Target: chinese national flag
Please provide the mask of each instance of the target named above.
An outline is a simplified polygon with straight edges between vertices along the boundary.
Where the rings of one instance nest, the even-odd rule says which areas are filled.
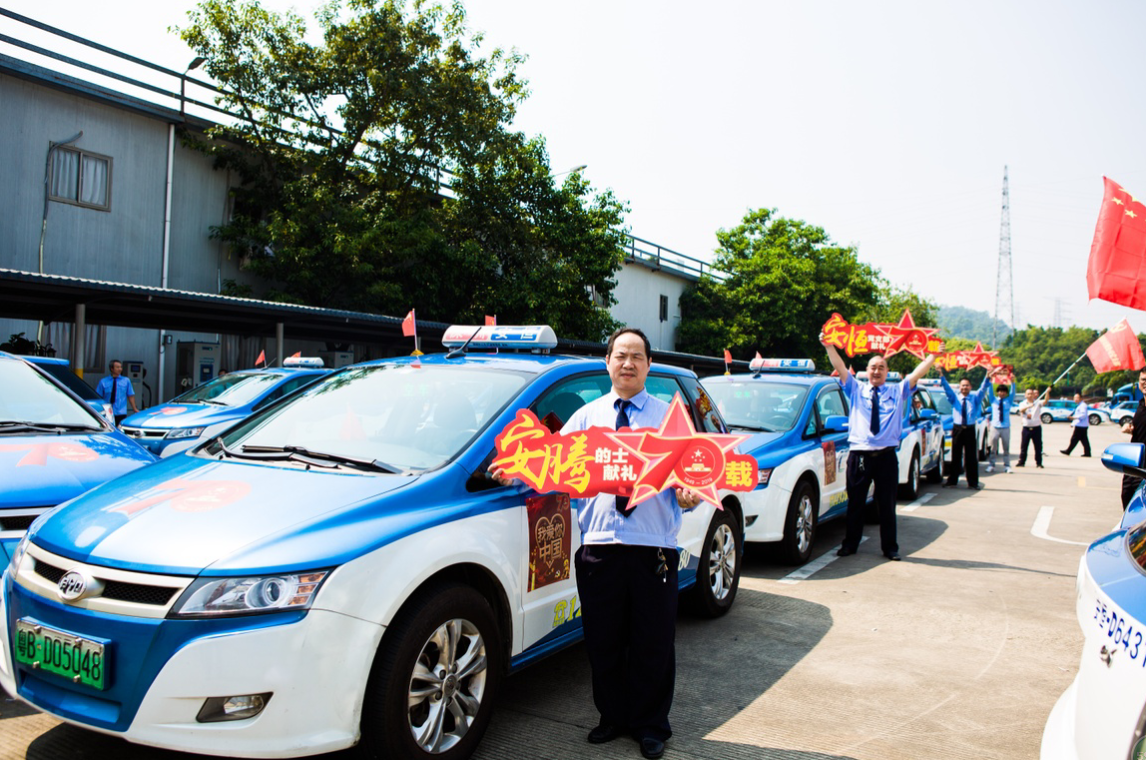
[[[265,350],[261,350],[255,362],[255,366],[266,365]]]
[[[412,308],[405,318],[402,323],[402,330],[403,336],[408,337],[415,336],[416,332],[415,317],[415,310]]]
[[[1098,218],[1087,270],[1088,296],[1146,311],[1146,206],[1116,183],[1104,177],[1105,190],[1103,202]]]
[[[496,326],[497,322],[496,315],[485,315],[485,326]]]
[[[1146,360],[1137,336],[1129,325],[1126,319],[1104,334],[1087,349],[1086,354],[1098,373],[1122,370],[1137,370],[1146,366]]]
[[[724,361],[727,365],[732,363],[733,359],[729,350],[724,348]]]

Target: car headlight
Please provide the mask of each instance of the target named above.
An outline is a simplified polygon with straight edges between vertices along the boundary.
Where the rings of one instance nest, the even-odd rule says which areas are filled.
[[[14,578],[18,570],[20,564],[26,551],[29,540],[26,532],[16,546],[11,557],[9,566],[10,576]]]
[[[170,430],[164,437],[167,439],[176,439],[197,438],[201,436],[206,428],[202,427],[183,428]]]
[[[758,485],[763,486],[767,486],[774,470],[774,468],[758,468]]]
[[[169,614],[173,617],[202,617],[225,616],[308,609],[329,571],[316,571],[305,573],[218,579],[207,578],[194,581],[176,602]]]

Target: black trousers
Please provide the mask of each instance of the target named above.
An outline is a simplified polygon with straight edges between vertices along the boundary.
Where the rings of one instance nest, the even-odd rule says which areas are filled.
[[[1040,425],[1031,427],[1023,426],[1021,437],[1021,447],[1018,462],[1019,465],[1024,465],[1027,459],[1028,445],[1033,443],[1034,451],[1034,457],[1036,465],[1042,466],[1042,427]]]
[[[882,553],[898,552],[895,509],[898,483],[898,459],[894,448],[887,448],[876,451],[866,452],[853,450],[849,453],[846,471],[846,486],[848,498],[846,532],[842,547],[855,551],[861,539],[866,509],[866,503],[869,487],[874,481],[874,498],[879,513],[881,546]]]
[[[1124,474],[1122,481],[1121,494],[1123,510],[1125,510],[1144,479],[1136,476]]]
[[[978,455],[975,425],[954,425],[952,432],[952,449],[951,470],[948,476],[947,483],[953,486],[958,483],[959,473],[965,469],[965,473],[968,485],[973,487],[978,484]]]
[[[1073,430],[1071,439],[1067,449],[1064,450],[1065,454],[1069,455],[1078,443],[1081,443],[1083,448],[1083,456],[1091,456],[1091,451],[1088,436],[1088,427],[1083,427],[1075,426]]]
[[[675,627],[678,603],[678,553],[676,549],[660,549],[666,561],[666,573],[658,573],[658,547],[590,544],[579,547],[575,560],[584,639],[592,673],[593,698],[602,723],[622,727],[638,739],[649,737],[665,741],[673,734],[668,719],[675,687]]]

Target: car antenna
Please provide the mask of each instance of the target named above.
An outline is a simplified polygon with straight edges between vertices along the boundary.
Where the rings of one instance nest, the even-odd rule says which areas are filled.
[[[480,325],[477,330],[473,333],[467,341],[459,347],[450,350],[447,354],[445,358],[448,359],[456,358],[458,356],[464,355],[466,347],[473,341],[483,328]]]

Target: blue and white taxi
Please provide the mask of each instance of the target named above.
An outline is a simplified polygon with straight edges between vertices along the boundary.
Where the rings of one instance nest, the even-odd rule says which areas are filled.
[[[739,446],[740,451],[757,459],[759,471],[759,488],[747,494],[739,494],[745,501],[746,542],[775,543],[784,560],[797,565],[810,559],[818,525],[846,513],[847,499],[845,476],[848,451],[848,405],[838,380],[817,372],[811,359],[758,359],[750,364],[751,373],[708,377],[701,381],[731,429],[753,435]]]
[[[1054,706],[1044,729],[1040,760],[1088,760],[1092,758],[1138,760],[1146,755],[1146,548],[1146,493],[1141,486],[1131,501],[1117,529],[1092,543],[1081,558],[1078,573],[1076,611],[1084,637],[1078,674]],[[1146,477],[1146,444],[1120,443],[1109,446],[1102,455],[1103,464],[1113,471]]]
[[[285,358],[283,368],[243,370],[229,373],[184,393],[168,402],[139,412],[124,419],[121,424],[121,430],[157,456],[166,457],[187,450],[219,434],[237,422],[317,380],[329,372],[318,357]]]
[[[550,328],[451,327],[443,337],[450,353],[380,360],[343,368],[190,451],[114,481],[36,520],[14,553],[0,590],[0,684],[20,699],[65,721],[147,745],[205,754],[289,758],[360,745],[367,756],[393,758],[467,758],[482,738],[502,677],[582,638],[573,556],[579,546],[575,505],[565,498],[501,486],[487,476],[496,437],[523,407],[556,430],[582,405],[608,392],[611,385],[603,360],[547,354],[557,341]],[[740,504],[727,498],[722,510],[706,503],[686,514],[680,535],[682,599],[707,616],[723,615],[735,600],[741,564],[743,522]],[[663,400],[681,394],[701,431],[727,432],[693,372],[654,364],[645,387]],[[541,353],[480,353],[512,347]]]
[[[0,465],[0,558],[5,562],[35,518],[48,510],[114,478],[155,461],[153,456],[115,430],[109,422],[70,390],[66,389],[40,367],[11,354],[0,352]]]

